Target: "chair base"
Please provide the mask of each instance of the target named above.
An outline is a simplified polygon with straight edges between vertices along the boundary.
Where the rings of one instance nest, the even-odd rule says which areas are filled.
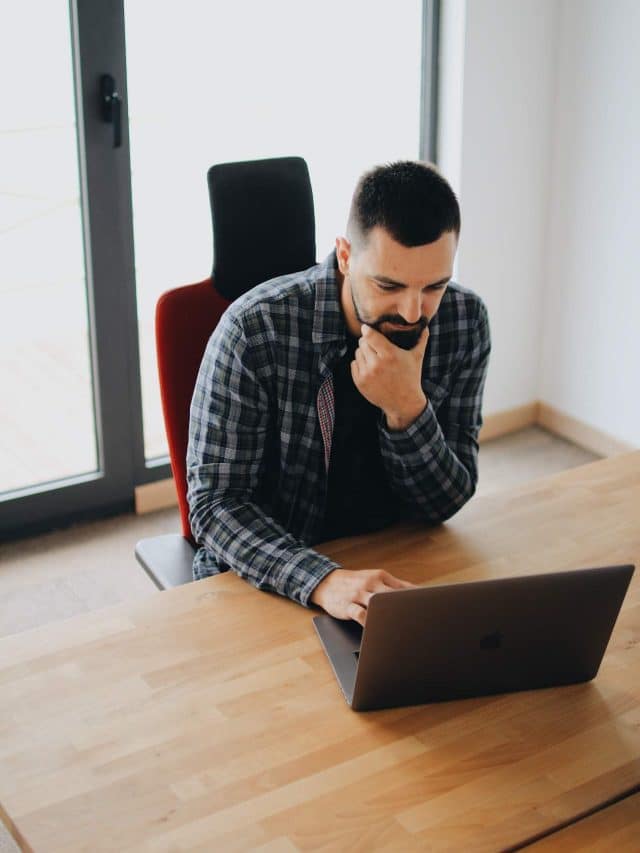
[[[161,590],[167,589],[193,581],[193,572],[192,567],[195,551],[192,545],[182,536],[178,534],[168,534],[160,536],[143,539],[136,544],[135,553],[137,559],[156,586]]]

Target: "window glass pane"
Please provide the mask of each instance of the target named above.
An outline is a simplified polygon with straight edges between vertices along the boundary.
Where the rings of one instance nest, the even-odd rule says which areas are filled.
[[[97,460],[85,280],[68,1],[55,0],[45,3],[28,0],[12,5],[0,29],[0,78],[3,82],[0,118],[0,493],[96,470]]]
[[[343,233],[351,192],[360,173],[371,165],[399,158],[417,158],[419,151],[422,1],[406,0],[390,3],[367,0],[329,0],[314,4],[282,0],[226,4],[187,0],[178,6],[146,3],[126,0],[125,6],[135,250],[146,458],[166,453],[158,393],[153,334],[154,305],[161,291],[207,278],[212,266],[212,244],[206,173],[213,163],[275,156],[302,155],[309,164],[316,208],[318,259],[324,258],[333,247],[336,235]]]

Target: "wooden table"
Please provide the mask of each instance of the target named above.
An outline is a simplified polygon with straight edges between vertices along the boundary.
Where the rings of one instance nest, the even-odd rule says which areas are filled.
[[[311,625],[312,612],[284,599],[257,591],[230,573],[158,594],[143,602],[121,605],[0,640],[0,802],[24,848],[39,851],[229,851],[257,848],[264,851],[329,850],[493,850],[513,848],[541,838],[640,785],[640,451],[585,466],[507,492],[471,501],[451,522],[436,528],[409,526],[327,545],[323,550],[353,568],[380,566],[415,582],[449,582],[616,563],[634,563],[638,566],[597,679],[583,685],[359,714],[347,707]]]
[[[591,853],[636,853],[640,848],[640,792],[627,797],[547,836],[538,842],[528,846],[527,853],[573,853],[587,850]]]

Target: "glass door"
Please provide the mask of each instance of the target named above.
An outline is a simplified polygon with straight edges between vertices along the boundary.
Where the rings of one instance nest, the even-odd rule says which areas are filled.
[[[0,53],[0,76],[5,82],[0,123],[0,161],[3,174],[0,189],[0,363],[2,367],[2,415],[0,419],[0,494],[99,471],[96,437],[84,250],[70,21],[66,2],[43,3],[17,3],[2,29]],[[43,97],[44,68],[51,97]],[[32,25],[37,11],[38,27]]]
[[[3,107],[0,121],[0,536],[16,536],[96,513],[115,512],[133,506],[135,456],[142,457],[133,265],[130,257],[130,196],[117,188],[129,184],[128,150],[125,127],[120,147],[115,147],[114,126],[103,121],[99,82],[104,72],[125,83],[122,3],[106,3],[27,0],[13,7],[0,32],[0,75],[3,82]]]

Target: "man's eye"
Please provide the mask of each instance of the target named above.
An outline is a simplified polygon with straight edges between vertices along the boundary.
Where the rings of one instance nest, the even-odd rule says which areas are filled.
[[[382,291],[393,291],[397,289],[395,285],[390,285],[377,282],[377,287]]]

